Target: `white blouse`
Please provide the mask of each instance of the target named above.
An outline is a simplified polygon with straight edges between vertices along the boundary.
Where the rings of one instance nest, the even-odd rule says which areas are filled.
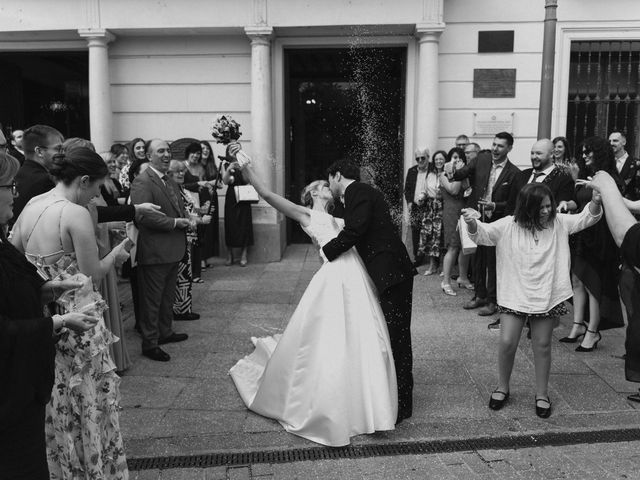
[[[573,215],[557,213],[553,226],[534,233],[517,225],[513,216],[508,216],[491,223],[484,223],[477,221],[478,228],[476,233],[469,235],[478,245],[496,246],[497,301],[500,306],[528,314],[538,314],[547,312],[560,303],[572,297],[573,293],[570,278],[570,254],[568,236],[596,224],[602,216],[602,212],[596,216],[592,215],[589,209],[589,202],[579,214]]]

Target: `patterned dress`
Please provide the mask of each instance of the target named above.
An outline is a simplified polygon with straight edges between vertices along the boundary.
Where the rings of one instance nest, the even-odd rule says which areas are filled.
[[[173,308],[174,314],[181,314],[192,313],[192,285],[193,281],[192,260],[192,249],[196,248],[197,232],[193,227],[188,227],[186,234],[187,242],[186,255],[179,263],[178,275],[176,285],[176,293]],[[194,204],[189,196],[181,186],[180,190],[183,200],[186,214],[190,216],[194,211]]]
[[[46,407],[45,424],[48,466],[51,480],[129,480],[128,471],[119,424],[120,377],[115,373],[116,367],[109,353],[109,346],[118,340],[106,327],[102,314],[106,304],[98,292],[92,292],[97,306],[90,312],[100,319],[95,327],[81,334],[64,329],[56,344],[54,384],[50,401]],[[28,260],[35,265],[42,277],[50,280],[67,278],[79,272],[75,254],[62,251],[47,255],[26,254]],[[59,300],[54,309],[60,313],[79,310],[72,301],[65,303]],[[65,253],[53,264],[47,263],[47,257]]]

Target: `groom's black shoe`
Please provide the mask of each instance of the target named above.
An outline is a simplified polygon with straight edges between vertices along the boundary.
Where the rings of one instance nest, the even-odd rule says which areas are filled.
[[[409,412],[398,412],[398,415],[395,424],[397,425],[403,421],[404,420],[411,417],[413,415]]]

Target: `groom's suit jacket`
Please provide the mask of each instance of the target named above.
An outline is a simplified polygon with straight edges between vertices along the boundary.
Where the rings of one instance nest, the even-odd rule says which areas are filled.
[[[362,259],[369,274],[380,294],[388,288],[414,276],[417,272],[410,259],[405,246],[398,235],[395,227],[391,220],[388,206],[382,194],[377,190],[369,185],[355,181],[345,189],[344,198],[344,216],[345,226],[338,236],[326,244],[322,249],[329,262],[354,246]]]

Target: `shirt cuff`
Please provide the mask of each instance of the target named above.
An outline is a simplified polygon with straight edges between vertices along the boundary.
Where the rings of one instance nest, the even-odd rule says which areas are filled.
[[[323,263],[325,263],[329,262],[329,261],[324,253],[322,248],[320,248],[319,251],[320,256],[323,261]]]

